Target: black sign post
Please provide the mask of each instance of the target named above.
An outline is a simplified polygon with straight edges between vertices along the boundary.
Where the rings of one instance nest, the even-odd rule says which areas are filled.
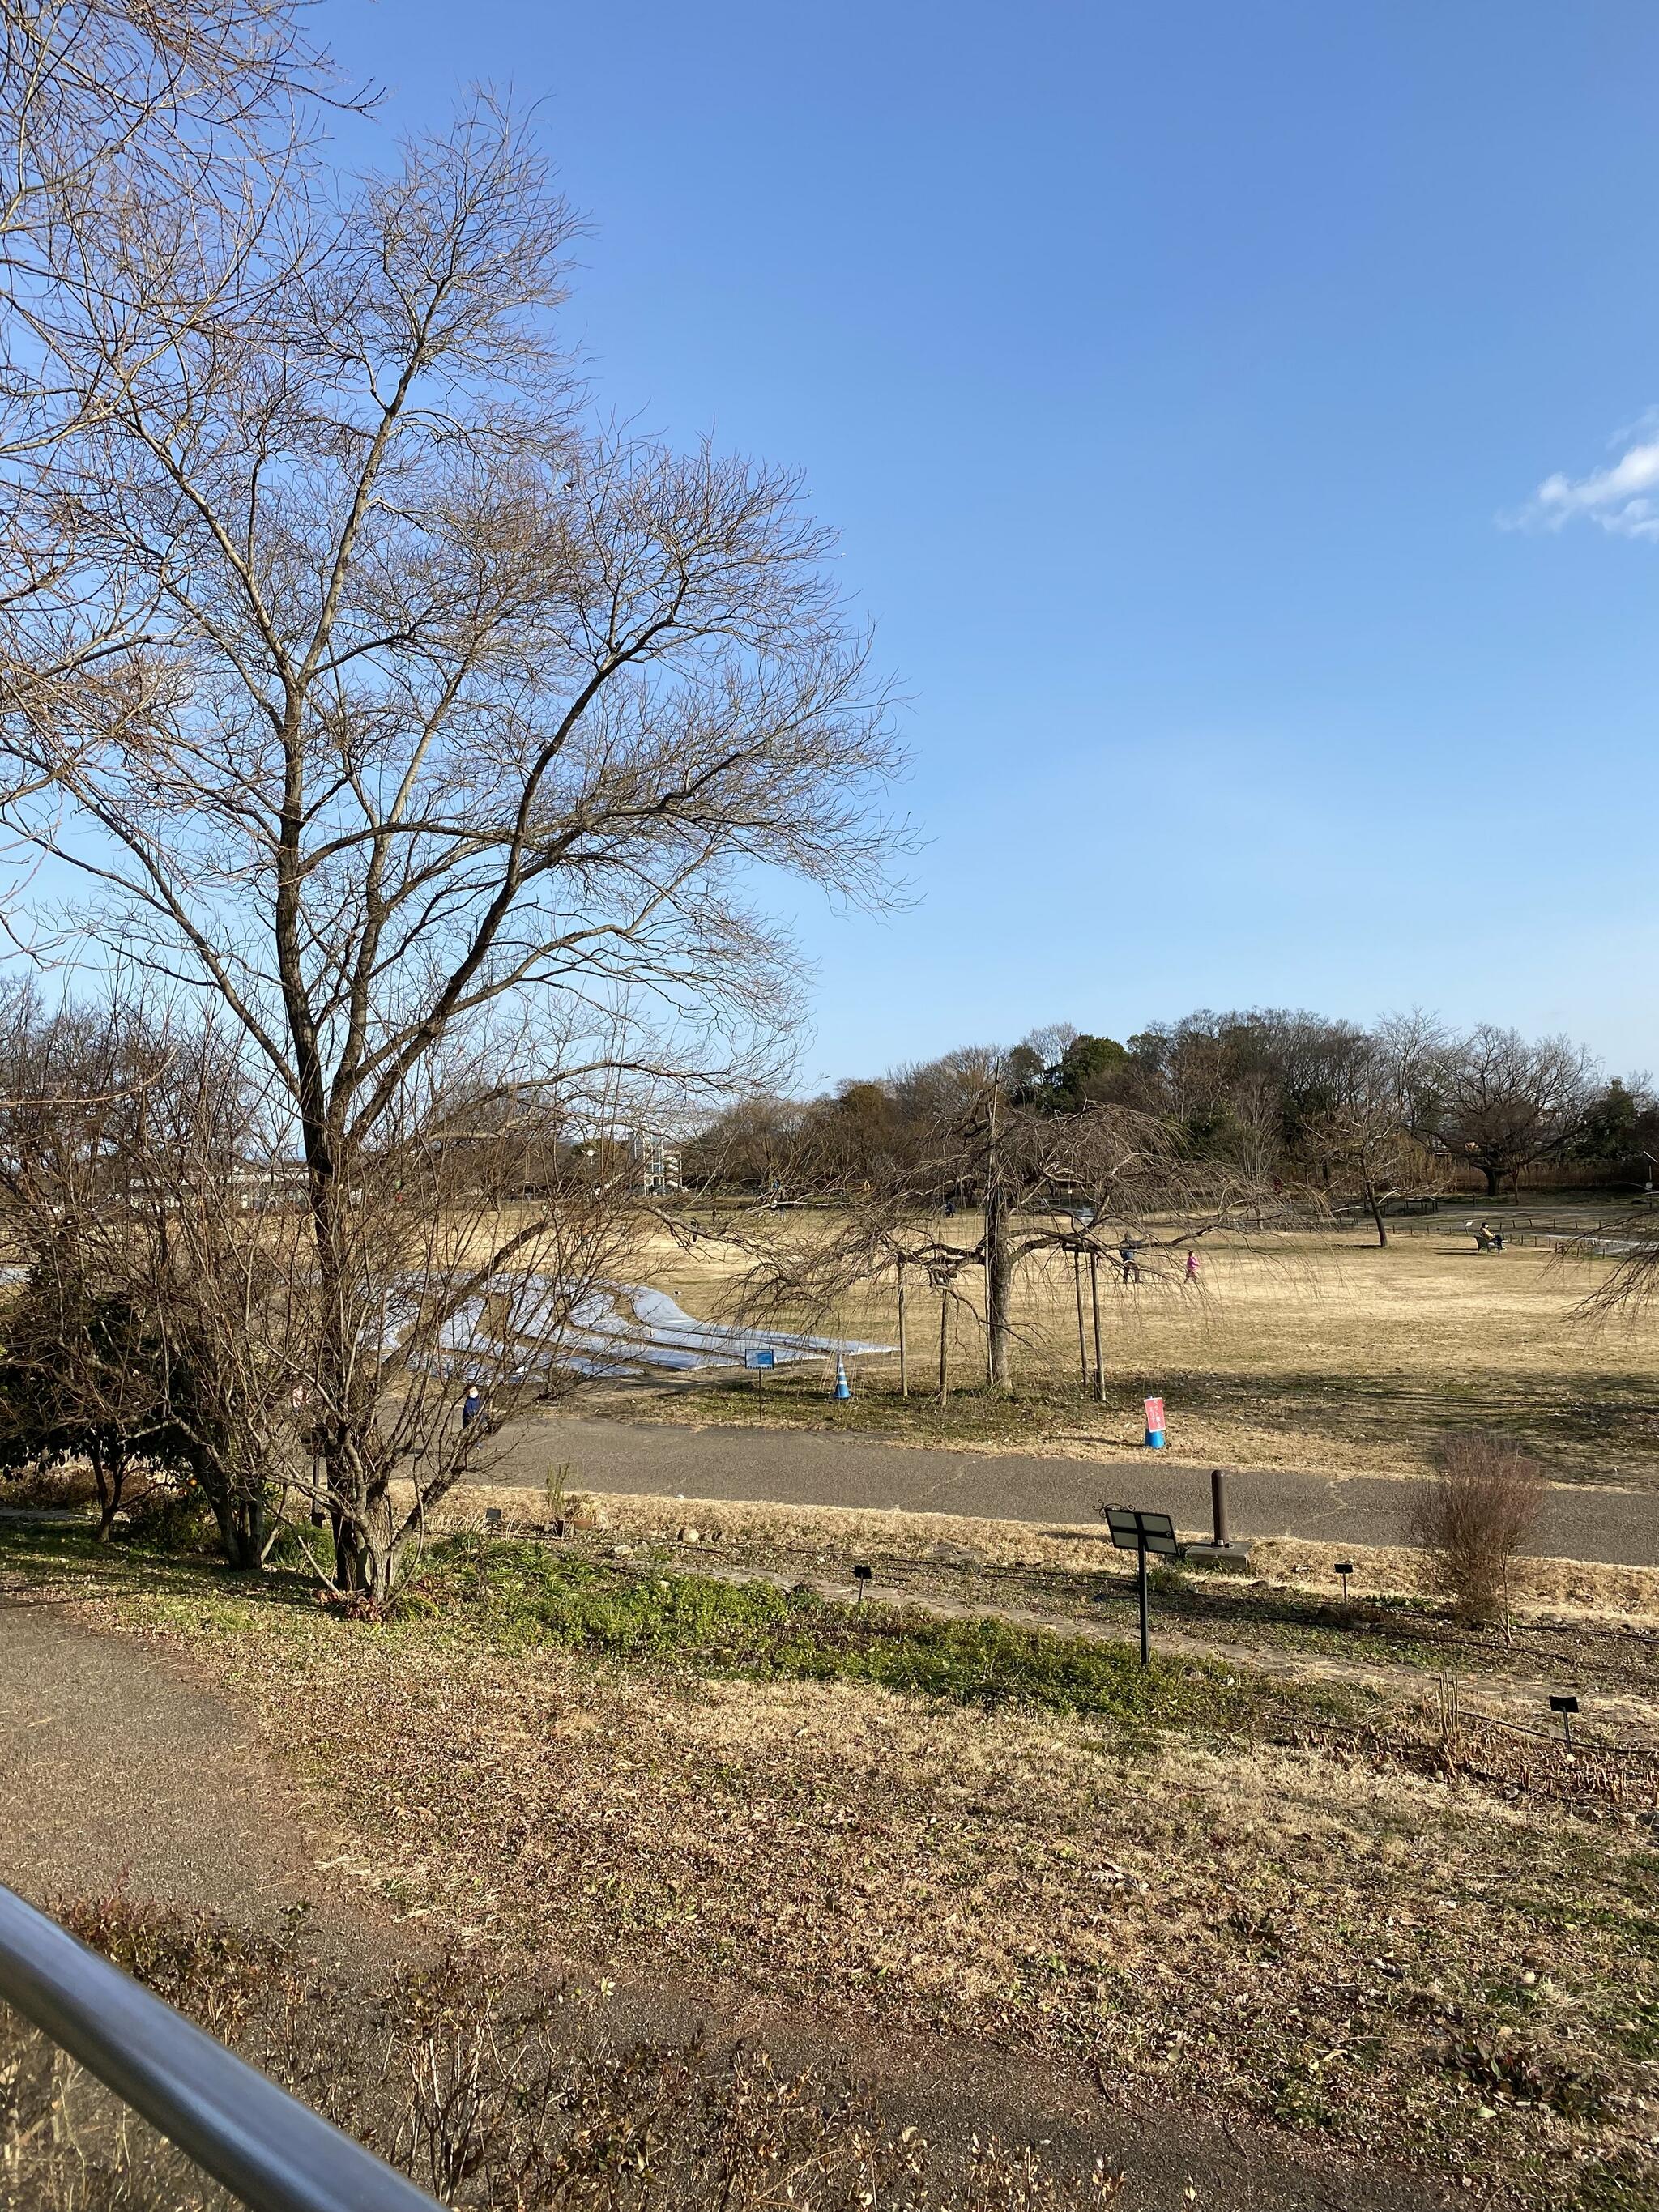
[[[1148,1554],[1153,1553],[1176,1559],[1183,1555],[1169,1515],[1110,1504],[1103,1510],[1115,1547],[1136,1551],[1140,1652],[1141,1665],[1150,1664],[1148,1600]]]

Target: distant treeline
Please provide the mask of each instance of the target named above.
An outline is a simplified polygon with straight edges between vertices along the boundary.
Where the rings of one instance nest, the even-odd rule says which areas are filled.
[[[1305,1012],[1256,1009],[1218,1013],[1204,1010],[1119,1040],[1058,1024],[1035,1030],[1013,1048],[973,1047],[872,1078],[850,1079],[819,1098],[751,1096],[718,1116],[684,1151],[688,1183],[799,1192],[863,1180],[884,1185],[938,1129],[955,1096],[992,1080],[1013,1106],[1063,1115],[1111,1107],[1152,1117],[1174,1132],[1189,1158],[1231,1164],[1255,1180],[1332,1185],[1356,1180],[1355,1164],[1389,1152],[1388,1188],[1453,1182],[1457,1170],[1477,1170],[1492,1195],[1552,1167],[1577,1182],[1592,1172],[1610,1185],[1644,1184],[1659,1149],[1659,1101],[1644,1078],[1607,1079],[1586,1048],[1559,1035],[1534,1039],[1490,1024],[1458,1033],[1421,1014],[1392,1018],[1370,1029]]]

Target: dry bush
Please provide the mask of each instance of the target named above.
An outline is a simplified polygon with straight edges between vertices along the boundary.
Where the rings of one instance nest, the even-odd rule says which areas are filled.
[[[1613,1616],[1622,1622],[1659,1620],[1659,1569],[1595,1562],[1546,1555],[1516,1559],[1512,1572],[1511,1592],[1514,1607],[1556,1617],[1565,1613],[1591,1620]],[[1406,1546],[1371,1547],[1279,1537],[1251,1541],[1252,1570],[1268,1585],[1303,1588],[1328,1594],[1336,1560],[1353,1562],[1351,1588],[1354,1595],[1419,1595],[1434,1587],[1434,1568],[1419,1549]]]
[[[1472,1622],[1491,1621],[1501,1613],[1507,1623],[1515,1563],[1535,1528],[1544,1500],[1545,1476],[1540,1463],[1499,1437],[1474,1434],[1450,1439],[1442,1449],[1437,1470],[1416,1487],[1407,1510],[1407,1525],[1413,1540],[1429,1554],[1437,1585],[1450,1597],[1460,1616]]]
[[[37,1465],[5,1481],[4,1504],[18,1510],[68,1510],[89,1505],[96,1497],[96,1488],[92,1469],[84,1461]]]

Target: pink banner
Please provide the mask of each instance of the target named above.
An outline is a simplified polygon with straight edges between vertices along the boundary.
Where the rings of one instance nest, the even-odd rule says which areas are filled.
[[[1145,1401],[1146,1425],[1149,1432],[1163,1431],[1165,1428],[1164,1403],[1161,1397],[1149,1397]]]

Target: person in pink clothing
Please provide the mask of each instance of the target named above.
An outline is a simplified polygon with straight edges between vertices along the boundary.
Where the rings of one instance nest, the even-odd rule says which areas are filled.
[[[1199,1265],[1196,1254],[1190,1250],[1186,1254],[1185,1270],[1185,1279],[1190,1283],[1197,1281],[1199,1274]]]

